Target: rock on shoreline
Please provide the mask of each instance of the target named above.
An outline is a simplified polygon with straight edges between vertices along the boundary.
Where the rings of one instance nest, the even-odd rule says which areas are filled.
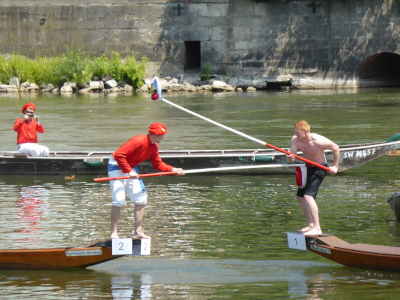
[[[252,92],[261,90],[274,89],[288,90],[293,89],[309,90],[322,89],[357,88],[357,82],[356,78],[352,78],[345,81],[325,79],[317,76],[304,76],[284,75],[265,77],[237,76],[223,76],[215,75],[209,76],[208,81],[198,73],[161,77],[160,80],[164,91],[171,92]],[[99,94],[118,93],[149,93],[155,90],[152,84],[152,78],[144,78],[145,84],[139,88],[135,89],[130,85],[123,81],[118,82],[109,75],[103,75],[102,78],[94,78],[83,86],[79,86],[73,82],[66,82],[60,87],[55,87],[51,84],[42,84],[40,87],[33,83],[26,82],[19,84],[18,78],[14,77],[10,79],[9,84],[0,84],[0,92],[9,93],[37,93],[39,92],[59,94],[68,94],[79,93],[84,94],[95,93]]]
[[[17,77],[11,78],[9,84],[0,84],[0,92],[11,93],[57,93],[63,94],[80,93],[84,94],[91,93],[134,93],[132,92],[147,93],[151,92],[155,89],[152,85],[152,79],[148,78],[144,79],[145,84],[136,90],[130,85],[123,81],[118,82],[109,76],[104,76],[101,79],[95,78],[82,87],[73,82],[66,82],[60,87],[55,87],[51,84],[43,84],[40,86],[34,83],[24,82],[20,84]],[[267,88],[267,83],[265,79],[243,78],[218,78],[215,76],[207,81],[202,81],[199,76],[188,78],[183,78],[183,76],[171,77],[166,76],[160,79],[164,91],[178,92],[182,91],[189,92],[253,92],[259,90],[263,90]]]

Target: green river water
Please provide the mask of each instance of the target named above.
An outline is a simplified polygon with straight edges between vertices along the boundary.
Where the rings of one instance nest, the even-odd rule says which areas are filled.
[[[307,251],[288,249],[284,232],[296,230],[305,226],[306,221],[295,198],[296,187],[293,175],[189,175],[145,178],[149,199],[144,220],[144,231],[153,238],[150,257],[125,257],[85,269],[57,271],[0,271],[0,298],[7,299],[360,299],[397,299],[400,292],[400,273],[392,273],[354,269],[342,266]],[[39,136],[39,142],[54,150],[115,150],[133,135],[145,133],[151,123],[158,121],[167,125],[168,133],[159,147],[164,150],[211,149],[256,149],[262,146],[188,114],[160,101],[152,101],[149,95],[120,96],[116,95],[65,96],[1,94],[0,150],[16,150],[16,134],[12,129],[15,119],[22,116],[21,109],[26,102],[34,102],[46,132]],[[399,131],[400,89],[369,89],[338,91],[281,91],[223,94],[164,94],[168,100],[213,120],[279,147],[288,147],[296,120],[305,119],[310,123],[312,131],[322,134],[338,143],[361,143],[385,141]],[[61,176],[26,176],[0,175],[1,249],[69,247],[83,247],[109,238],[111,194],[107,183],[93,183],[93,176],[78,176],[72,181]],[[321,187],[317,199],[323,231],[350,242],[400,246],[400,226],[386,200],[400,189],[400,157],[385,156],[363,166],[334,176],[328,175]],[[129,202],[122,211],[119,226],[120,237],[131,237],[133,228],[133,206]]]

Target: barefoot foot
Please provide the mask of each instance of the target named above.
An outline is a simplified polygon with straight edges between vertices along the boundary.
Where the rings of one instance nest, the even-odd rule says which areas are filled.
[[[303,232],[303,235],[308,236],[318,236],[322,235],[322,231],[317,229],[312,229],[312,230],[305,232]]]
[[[113,239],[119,239],[119,237],[117,233],[112,233],[110,238]]]
[[[141,233],[134,234],[133,238],[136,239],[150,239],[152,238],[148,236],[141,232]]]
[[[308,226],[302,229],[296,231],[298,232],[301,233],[303,233],[311,230],[311,228],[312,227]]]

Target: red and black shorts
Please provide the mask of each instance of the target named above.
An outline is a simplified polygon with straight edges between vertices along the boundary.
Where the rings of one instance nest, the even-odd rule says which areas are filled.
[[[315,199],[317,195],[318,191],[319,188],[327,173],[327,171],[323,170],[320,168],[313,166],[309,168],[307,168],[307,182],[304,188],[298,188],[297,195],[299,197],[304,197],[304,195],[312,196]],[[326,161],[323,165],[323,166],[327,166],[327,165]]]

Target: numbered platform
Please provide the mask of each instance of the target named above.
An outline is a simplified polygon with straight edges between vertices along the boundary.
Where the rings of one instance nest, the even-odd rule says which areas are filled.
[[[288,247],[292,249],[303,250],[307,250],[306,243],[306,237],[302,234],[298,232],[286,232]]]
[[[150,255],[151,245],[151,239],[137,239],[127,238],[123,238],[121,239],[113,239],[112,242],[112,255],[124,255],[143,256]]]

